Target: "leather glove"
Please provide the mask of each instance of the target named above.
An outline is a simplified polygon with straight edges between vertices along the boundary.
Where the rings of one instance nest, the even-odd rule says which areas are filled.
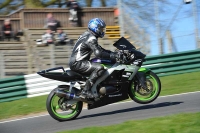
[[[121,52],[111,52],[110,54],[110,58],[116,60],[114,59],[119,60],[123,60],[124,56]]]

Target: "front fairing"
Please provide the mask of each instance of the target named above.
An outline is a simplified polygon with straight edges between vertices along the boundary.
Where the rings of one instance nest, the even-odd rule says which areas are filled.
[[[150,71],[150,70],[151,69],[142,67],[137,71],[146,73]]]
[[[122,73],[122,77],[126,78],[126,80],[132,80],[135,75],[138,71],[140,67],[136,65],[126,65],[117,63],[110,68],[107,70],[109,71],[113,69],[116,70],[124,70],[123,75]]]
[[[112,45],[114,46],[118,49],[121,50],[127,50],[136,49],[128,40],[123,37],[121,38],[116,42]]]
[[[142,59],[142,60],[147,56],[141,52],[137,50],[136,49],[128,40],[123,37],[121,38],[116,42],[112,45],[117,48],[118,50],[127,51],[125,50],[132,52],[130,53],[134,53],[135,59]]]

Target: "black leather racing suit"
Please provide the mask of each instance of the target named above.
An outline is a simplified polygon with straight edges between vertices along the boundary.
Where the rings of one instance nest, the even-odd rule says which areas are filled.
[[[99,45],[98,44],[98,38],[91,33],[90,31],[86,31],[80,36],[75,45],[70,59],[70,69],[81,74],[89,75],[91,74],[90,78],[86,81],[86,87],[88,83],[87,81],[89,81],[93,83],[95,83],[99,76],[100,77],[103,73],[105,68],[98,63],[94,63],[89,61],[92,52],[94,52],[94,55],[98,58],[111,59],[115,59],[115,53],[104,49]],[[89,87],[88,89],[90,89]]]

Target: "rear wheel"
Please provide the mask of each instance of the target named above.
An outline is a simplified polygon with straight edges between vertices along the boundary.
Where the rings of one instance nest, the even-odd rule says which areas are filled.
[[[75,102],[72,102],[67,99],[63,97],[59,97],[55,94],[55,90],[59,88],[57,88],[52,91],[51,92],[48,96],[46,103],[46,107],[48,112],[50,115],[50,116],[59,121],[66,121],[74,119],[81,113],[83,105],[83,102],[79,101]],[[67,89],[66,91],[68,91]]]
[[[159,96],[161,89],[161,83],[157,75],[151,71],[148,73],[146,73],[146,82],[147,90],[146,90],[142,87],[138,81],[139,80],[133,81],[132,85],[131,83],[131,88],[129,90],[129,95],[131,99],[138,103],[143,104],[147,104],[152,102]]]

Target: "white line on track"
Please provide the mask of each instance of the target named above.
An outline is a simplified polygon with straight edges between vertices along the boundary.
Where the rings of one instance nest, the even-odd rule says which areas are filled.
[[[40,117],[47,116],[50,114],[43,114],[45,115],[41,115],[28,117],[17,119],[6,121],[4,121],[0,122],[0,125],[2,123],[6,123],[11,122],[23,120],[35,118]],[[160,96],[157,98],[162,98],[166,97],[177,96],[189,94],[200,93],[200,91],[197,91],[193,92],[184,93],[169,95],[164,96]],[[121,102],[110,104],[111,105],[121,104],[124,103],[133,102],[132,99],[131,101],[127,101]],[[85,107],[84,109],[86,109]]]

